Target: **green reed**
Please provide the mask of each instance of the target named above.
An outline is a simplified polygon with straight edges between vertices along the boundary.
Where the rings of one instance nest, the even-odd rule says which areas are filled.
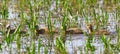
[[[93,12],[93,17],[95,21],[96,22],[92,22],[95,23],[96,27],[96,29],[99,29],[100,23],[100,15],[98,13],[98,16],[95,12],[95,8]]]
[[[12,35],[10,35],[10,30],[8,30],[6,37],[5,35],[5,40],[8,46],[9,46],[9,45],[13,40],[14,42],[14,38],[19,31],[20,26],[20,24]]]
[[[70,15],[77,21],[78,19],[77,18],[80,14],[80,17],[84,17],[87,24],[88,23],[89,23],[91,18],[89,20],[89,16],[90,17],[94,18],[95,22],[98,28],[99,26],[99,22],[103,24],[101,25],[107,25],[109,16],[108,13],[103,11],[104,9],[100,8],[100,10],[102,9],[103,13],[102,17],[98,14],[95,13],[95,9],[93,8],[97,7],[97,0],[85,0],[87,1],[79,0],[65,0],[61,1],[59,0],[55,0],[56,4],[56,8],[58,9],[59,8],[63,11],[60,11],[60,15],[63,16],[62,22],[60,22],[61,24],[61,28],[60,37],[61,35],[60,39],[58,38],[57,37],[55,48],[56,46],[57,51],[58,51],[57,53],[61,52],[63,54],[67,54],[65,46],[66,32],[67,27],[68,29],[69,23],[71,26],[69,19],[70,19],[69,16]],[[16,27],[18,28],[16,30],[13,34],[9,34],[10,30],[9,31],[6,35],[5,33],[5,42],[6,42],[8,46],[14,41],[15,41],[14,37],[15,38],[16,37],[16,42],[18,51],[20,51],[20,45],[21,47],[20,40],[21,36],[20,34],[20,30],[24,28],[23,27],[27,24],[30,30],[30,36],[32,36],[32,38],[35,38],[36,35],[35,30],[35,25],[39,24],[38,23],[38,20],[37,22],[39,15],[39,11],[43,11],[45,13],[48,11],[52,3],[52,1],[48,0],[44,0],[40,1],[36,0],[33,0],[33,3],[31,3],[31,0],[20,0],[21,3],[19,3],[20,7],[20,25]],[[54,33],[52,30],[54,30],[53,27],[53,25],[51,21],[51,15],[53,14],[50,14],[55,12],[49,12],[48,15],[48,17],[44,16],[41,17],[45,17],[47,19],[47,23],[45,19],[45,22],[47,24],[48,30],[49,31],[48,34],[50,38],[49,40],[53,41],[54,35],[53,37]],[[2,7],[2,19],[5,19],[4,24],[3,22],[4,26],[5,26],[7,22],[6,20],[8,17],[8,4],[7,6],[8,0],[4,0]],[[94,52],[95,50],[94,46],[92,45],[94,37],[90,37],[89,39],[88,37],[85,48],[89,51],[90,51]],[[110,43],[110,39],[106,39],[103,34],[101,38],[101,39],[104,45],[104,47],[107,53],[108,49],[107,51],[106,49],[112,48]],[[27,50],[28,54],[35,54],[35,45],[36,45],[34,41],[36,40],[34,40],[31,42],[32,44],[31,46],[28,47],[27,45]],[[119,2],[119,0],[110,0],[110,3],[109,0],[103,0],[104,4],[102,4],[108,6],[109,4],[111,5],[112,3],[114,7],[115,4],[115,6],[120,6],[116,4],[120,3]],[[114,47],[119,50],[120,46],[119,41],[120,43],[120,39],[119,35],[120,37],[119,31],[120,29],[119,28],[115,29],[117,30],[117,42]],[[38,43],[38,53],[40,53],[41,44],[41,40],[39,38]],[[23,10],[25,9],[25,10],[29,9],[28,11],[30,15],[30,19],[29,20],[25,14],[27,13]],[[47,54],[49,49],[45,45],[44,53]],[[117,11],[119,11],[120,8],[118,7],[117,7]],[[100,22],[100,18],[102,18],[102,22]],[[119,15],[119,12],[115,13],[118,15]],[[54,46],[54,43],[51,43],[51,45],[53,44]],[[119,18],[119,16],[115,17],[118,18]],[[31,49],[30,51],[31,47],[32,46],[32,51]],[[5,32],[5,29],[4,30]]]
[[[117,35],[117,41],[119,44],[120,40],[120,29],[117,25],[116,27]]]
[[[49,13],[47,22],[48,26],[48,31],[50,36],[54,36],[53,35],[53,31],[51,30],[53,30],[52,26],[53,28],[51,20],[50,16],[51,18],[51,13],[49,11],[48,15]],[[52,37],[52,38],[53,38],[54,37]]]
[[[48,38],[49,42],[48,40],[50,47],[50,54],[52,49],[52,48],[54,44],[53,42],[54,38],[54,34],[53,27],[51,20],[50,16],[51,18],[51,14],[52,13],[48,12],[48,17],[47,22],[48,28],[47,26],[48,30],[48,35],[49,37]],[[53,44],[53,45],[52,46],[52,44]]]
[[[25,25],[25,20],[23,8],[24,4],[24,1],[22,0],[19,2],[20,6],[19,4],[20,8],[19,6],[20,12],[19,16],[20,14],[20,23],[21,25],[20,30],[24,30],[25,28],[24,29]]]
[[[48,54],[48,47],[46,45],[44,48],[44,54]]]
[[[103,36],[102,34],[101,39],[104,45],[104,53],[106,54],[107,53],[112,54],[113,52],[111,48],[111,43],[110,45],[111,38],[109,38],[107,39],[104,34]]]
[[[20,33],[20,29],[21,25],[18,25],[15,31],[12,35],[12,36],[10,40],[12,41],[10,42],[13,42],[15,37],[16,37],[16,42],[18,53],[19,54],[20,54],[20,45],[21,47],[20,40],[21,38]]]
[[[87,6],[91,6],[91,7],[96,5],[97,4],[97,0],[86,0],[86,2]]]
[[[0,52],[2,49],[2,44],[0,42]]]
[[[41,43],[41,39],[39,37],[38,42],[38,54],[40,54]]]
[[[116,30],[117,34],[116,37],[117,35],[116,39],[117,37],[117,43],[115,44],[110,45],[112,49],[115,54],[118,54],[120,50],[120,30],[119,26],[116,26]]]
[[[93,53],[94,53],[95,49],[95,48],[92,44],[94,40],[94,34],[91,34],[93,35],[89,35],[91,36],[87,38],[87,41],[85,47],[86,53],[90,52],[89,51]]]
[[[20,35],[18,34],[16,39],[17,51],[18,49],[18,54],[20,54],[20,47],[21,49],[20,45],[21,47],[20,39]]]
[[[67,23],[68,18],[67,18],[65,14],[64,17],[61,23],[61,31],[60,35],[62,36],[63,42],[64,43],[65,43],[66,35]]]
[[[56,51],[55,53],[58,53],[67,54],[65,47],[66,35],[66,30],[67,26],[66,28],[68,19],[66,15],[64,15],[64,19],[63,17],[61,24],[61,28],[60,37],[57,38],[56,41],[55,47]]]
[[[3,19],[7,19],[8,17],[8,9],[7,4],[7,0],[5,0],[3,1],[2,12],[2,17]]]
[[[8,32],[5,38],[5,40],[8,46],[9,46],[10,42],[10,37],[9,39],[10,35],[9,33],[10,31],[9,29]]]
[[[36,54],[35,52],[36,48],[35,50],[36,47],[35,46],[35,41],[32,41],[32,47],[31,54]]]
[[[103,36],[102,34],[101,39],[104,44],[105,48],[108,48],[110,44],[110,39],[106,39],[104,34]]]
[[[30,35],[32,38],[32,43],[31,41],[32,45],[30,46],[32,46],[31,50],[32,49],[31,51],[29,47],[27,50],[28,50],[28,53],[33,54],[35,54],[35,47],[36,49],[35,44],[35,38],[37,37],[36,34],[35,29],[36,31],[35,25],[37,25],[37,21],[35,9],[34,10],[35,6],[37,8],[35,3],[34,2],[34,7],[31,3],[31,1],[28,1],[30,12],[29,10],[30,14],[30,19],[25,19],[25,21],[28,26],[30,30]],[[35,2],[37,1],[33,1]]]
[[[102,18],[103,25],[105,25],[109,22],[108,21],[109,16],[107,12],[105,12],[105,16],[104,14]]]
[[[56,39],[56,43],[55,47],[56,51],[57,54],[61,53],[62,54],[67,54],[67,52],[65,48],[65,46],[62,39],[62,36],[61,36],[57,38]]]
[[[37,26],[37,21],[36,14],[30,1],[29,2],[30,15],[31,18],[30,19],[29,25],[30,27],[29,26],[30,32],[30,33],[33,39],[36,38],[35,27],[36,24]]]
[[[119,53],[120,49],[120,29],[117,25],[116,27],[117,35],[117,42],[115,47],[114,45],[115,49],[117,49]]]
[[[30,50],[30,46],[26,46],[26,50],[28,54],[31,54]]]
[[[85,23],[89,23],[89,18],[83,11],[83,14],[85,18]]]
[[[51,5],[50,0],[43,0],[42,3],[44,9],[43,10],[44,12],[48,11],[48,10],[50,6]]]
[[[9,46],[10,52],[8,53],[11,53],[11,48],[12,48],[11,44],[14,40],[14,36],[15,38],[17,34],[19,34],[20,29],[20,25],[18,25],[14,33],[12,34],[10,34],[10,28],[8,31],[5,37],[5,43],[6,41],[8,48]],[[19,46],[20,47],[19,43],[17,43],[17,46],[20,50]],[[18,41],[18,40],[17,39],[17,41]],[[19,51],[19,50],[18,49],[18,51]]]
[[[60,1],[56,0],[55,0],[56,4],[56,9],[58,9],[58,2]]]
[[[82,12],[84,7],[84,3],[83,0],[77,0],[77,2],[81,2],[79,4],[79,11],[78,11],[81,16],[82,16]]]
[[[34,1],[33,5],[34,3],[33,8],[37,19],[39,16],[39,10],[41,6],[41,2],[43,1],[34,0]]]
[[[27,14],[26,14],[24,9],[25,7],[24,6],[28,5],[24,3],[26,2],[26,0],[22,0],[20,1],[19,2],[19,10],[20,12],[18,17],[20,18],[20,26],[21,24],[20,30],[25,31],[26,30],[26,26],[27,24],[30,29],[30,22],[28,18],[27,19]],[[28,35],[27,31],[24,35],[24,36],[28,36]]]
[[[0,19],[4,20],[0,23],[4,24],[1,26],[5,27],[7,23],[8,13],[7,0],[3,0],[5,1],[2,1],[1,12],[1,16],[2,18]],[[3,36],[5,36],[5,28],[2,29],[3,33]]]
[[[104,0],[103,2],[105,6],[109,6],[109,5],[113,4],[112,1],[113,0]]]

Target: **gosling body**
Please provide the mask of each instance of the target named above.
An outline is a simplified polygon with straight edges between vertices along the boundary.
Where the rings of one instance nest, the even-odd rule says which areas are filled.
[[[66,30],[66,33],[69,34],[83,34],[83,31],[81,29],[77,28],[70,28]]]
[[[97,30],[93,31],[93,28],[91,24],[87,24],[86,26],[88,30],[88,33],[91,34],[94,32],[95,35],[102,35],[100,34],[108,35],[111,33],[106,30]]]
[[[12,29],[11,30],[11,26],[9,25],[5,28],[7,28],[6,33],[10,32],[9,33],[9,34],[13,34],[15,32],[16,28]],[[25,34],[27,32],[22,30],[21,29],[20,34]]]
[[[39,29],[39,26],[37,25],[35,26],[36,32],[37,35],[42,34],[48,34],[48,32],[49,32],[47,27],[44,27]],[[58,31],[56,30],[52,30],[53,33],[58,33]]]

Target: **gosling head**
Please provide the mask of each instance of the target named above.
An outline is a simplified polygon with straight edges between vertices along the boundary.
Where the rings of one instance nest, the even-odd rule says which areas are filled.
[[[91,24],[87,24],[86,27],[88,29],[92,28],[92,25]]]
[[[12,27],[8,24],[7,23],[6,28],[7,30],[11,28]]]
[[[88,29],[89,33],[93,32],[92,24],[87,24],[86,27]]]

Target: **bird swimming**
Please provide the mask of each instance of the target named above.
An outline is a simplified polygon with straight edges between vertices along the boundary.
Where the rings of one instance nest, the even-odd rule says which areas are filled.
[[[9,34],[13,34],[16,30],[16,28],[11,29],[11,26],[9,25],[6,26],[6,31],[4,32],[8,33],[9,31]],[[21,33],[19,34],[25,34],[27,32],[23,30],[18,31]]]
[[[105,35],[109,35],[111,33],[106,30],[96,30],[94,31],[93,28],[92,24],[87,24],[86,27],[88,29],[88,33],[91,34],[94,32],[94,33],[96,35],[100,35],[104,34]]]

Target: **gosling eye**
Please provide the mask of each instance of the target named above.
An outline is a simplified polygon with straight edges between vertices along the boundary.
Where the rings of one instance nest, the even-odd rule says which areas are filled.
[[[89,27],[89,25],[86,26]]]

